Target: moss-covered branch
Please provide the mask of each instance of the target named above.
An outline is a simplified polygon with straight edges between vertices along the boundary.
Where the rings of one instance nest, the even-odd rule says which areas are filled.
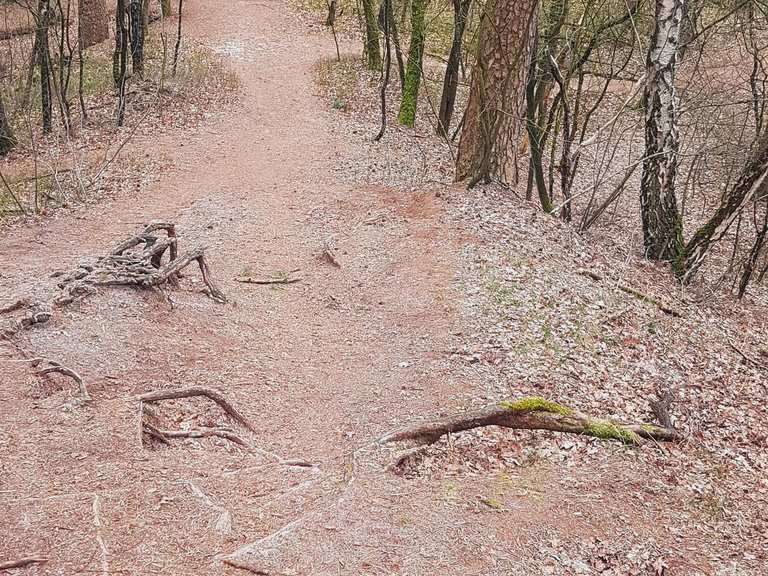
[[[549,400],[538,397],[527,397],[512,401],[505,401],[485,407],[476,411],[427,422],[389,434],[380,439],[381,443],[408,441],[424,444],[432,444],[445,435],[486,426],[497,426],[516,429],[545,430],[583,435],[604,439],[614,439],[627,444],[638,445],[645,439],[651,439],[659,441],[679,441],[682,437],[675,429],[647,423],[632,424],[591,417]]]

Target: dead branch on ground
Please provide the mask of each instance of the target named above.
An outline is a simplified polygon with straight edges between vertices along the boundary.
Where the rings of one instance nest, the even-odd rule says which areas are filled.
[[[157,222],[149,225],[144,230],[120,243],[107,254],[92,264],[86,263],[82,264],[59,283],[62,293],[54,300],[57,305],[65,305],[94,293],[99,286],[136,286],[144,288],[155,287],[172,282],[179,278],[183,269],[195,261],[198,265],[205,285],[211,298],[220,303],[226,302],[226,297],[213,281],[205,256],[205,248],[199,247],[179,255],[175,225],[171,223]],[[164,265],[162,260],[167,252],[168,260]],[[158,235],[157,232],[165,232],[165,236]]]
[[[0,563],[0,571],[10,570],[12,569],[25,567],[32,564],[43,563],[49,562],[47,558],[37,557],[27,557],[14,560],[12,560]]]
[[[681,317],[680,312],[666,305],[659,300],[629,286],[621,283],[618,283],[614,285],[620,290],[644,302],[646,302],[655,306],[661,311],[674,317]],[[603,281],[604,277],[592,271],[585,269],[578,269],[578,274],[599,282]]]
[[[39,301],[31,301],[26,298],[22,298],[0,308],[0,313],[9,313],[21,310],[25,310],[23,316],[17,320],[11,320],[10,324],[0,328],[0,337],[10,337],[22,330],[40,324],[48,322],[52,317],[53,311],[49,305]]]
[[[249,284],[262,285],[292,284],[301,281],[302,278],[298,277],[288,277],[290,276],[270,278],[258,278],[250,276],[241,276],[233,279],[237,282]]]
[[[502,402],[490,405],[475,411],[434,420],[420,424],[386,435],[379,440],[381,444],[396,442],[412,442],[416,444],[433,444],[445,435],[487,426],[496,426],[515,429],[540,430],[578,434],[603,439],[614,439],[630,445],[638,445],[645,439],[660,441],[680,441],[682,437],[678,431],[672,428],[645,423],[627,423],[606,419],[594,418],[546,399],[535,397],[527,397],[516,401]],[[411,454],[405,453],[407,459]]]

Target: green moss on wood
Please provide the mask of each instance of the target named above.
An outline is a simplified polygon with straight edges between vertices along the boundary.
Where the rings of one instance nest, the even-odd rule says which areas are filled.
[[[499,403],[499,406],[504,409],[516,412],[533,412],[537,411],[542,412],[554,413],[562,415],[568,415],[572,413],[572,410],[555,402],[546,399],[541,397],[526,397],[515,401],[503,401]]]
[[[411,19],[411,41],[408,58],[405,79],[402,91],[402,98],[398,118],[400,124],[410,127],[414,126],[420,85],[425,35],[425,12],[427,0],[414,0],[412,4]]]
[[[377,17],[373,0],[362,0],[365,24],[365,50],[364,55],[367,67],[372,70],[380,70],[382,66],[379,39],[379,31]]]
[[[634,432],[619,424],[606,420],[594,419],[590,419],[585,426],[585,434],[602,439],[615,439],[630,444],[635,444],[639,442],[639,438]]]

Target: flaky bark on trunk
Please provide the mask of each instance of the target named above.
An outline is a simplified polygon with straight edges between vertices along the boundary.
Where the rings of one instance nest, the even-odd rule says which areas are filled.
[[[536,29],[538,1],[533,0],[488,0],[480,24],[480,36],[477,59],[472,75],[470,95],[458,151],[456,173],[457,180],[470,179],[470,185],[495,179],[511,184],[517,182],[517,146],[522,134],[527,73]]]
[[[455,105],[456,96],[459,80],[459,70],[464,31],[466,26],[466,22],[472,0],[453,0],[454,16],[454,24],[452,44],[446,68],[443,85],[439,114],[438,132],[446,136],[451,122]]]
[[[413,0],[411,8],[411,38],[408,55],[405,79],[402,90],[402,98],[398,118],[400,124],[412,127],[415,121],[418,99],[418,94],[421,81],[425,33],[425,12],[429,0]]]
[[[144,25],[142,15],[142,0],[130,0],[130,31],[131,47],[132,71],[142,77],[144,72]]]
[[[682,251],[682,224],[675,193],[678,149],[678,134],[676,114],[675,76],[677,57],[679,30],[684,0],[657,0],[656,5],[654,30],[650,41],[646,66],[646,82],[643,99],[645,110],[645,151],[640,198],[646,256],[651,259],[676,262]]]
[[[745,166],[735,184],[722,199],[718,209],[705,225],[698,229],[685,247],[684,253],[678,272],[683,281],[687,283],[692,279],[704,261],[709,250],[713,243],[722,238],[744,208],[756,198],[764,197],[768,192],[768,131],[764,131],[751,157]]]
[[[678,441],[682,438],[679,432],[669,427],[645,423],[624,423],[616,421],[591,417],[551,401],[537,397],[528,397],[515,401],[507,401],[487,406],[478,410],[423,423],[389,434],[380,439],[380,443],[403,442],[413,442],[419,444],[429,444],[437,442],[441,437],[450,434],[487,426],[497,426],[515,429],[544,430],[584,435],[604,439],[613,439],[628,444],[640,444],[645,438],[660,441]]]
[[[107,10],[105,0],[79,0],[78,7],[78,15],[81,34],[81,46],[83,50],[103,41],[109,37],[109,26]]]
[[[373,0],[362,0],[364,16],[365,34],[365,57],[367,67],[372,70],[379,70],[382,66],[379,41],[379,32],[376,12]]]

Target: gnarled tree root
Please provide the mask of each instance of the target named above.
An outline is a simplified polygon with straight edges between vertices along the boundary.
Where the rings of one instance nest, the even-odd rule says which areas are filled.
[[[630,445],[638,445],[645,439],[660,441],[679,441],[683,438],[678,431],[673,428],[644,423],[638,424],[630,424],[610,420],[594,418],[548,400],[536,397],[528,397],[518,400],[490,405],[475,411],[423,423],[386,435],[379,440],[380,443],[409,442],[416,444],[433,444],[445,435],[486,426],[497,426],[516,429],[545,430],[583,435],[604,439],[614,439]]]
[[[216,301],[222,303],[226,302],[226,297],[214,282],[204,255],[205,248],[198,248],[178,254],[178,241],[174,223],[157,222],[149,225],[141,232],[116,245],[106,256],[99,258],[94,264],[82,264],[59,283],[62,292],[56,299],[54,303],[61,306],[83,298],[91,294],[100,286],[125,286],[154,287],[171,282],[180,276],[182,270],[192,263],[197,262],[209,295]],[[169,254],[167,264],[162,264],[165,253]],[[165,232],[165,236],[158,235],[158,232]]]
[[[186,430],[169,430],[161,429],[158,425],[157,418],[149,408],[144,406],[144,402],[155,402],[163,400],[204,396],[216,403],[227,414],[234,420],[251,432],[256,431],[252,423],[236,409],[218,392],[211,389],[200,387],[192,387],[183,389],[153,391],[139,396],[139,417],[140,435],[143,439],[144,433],[164,444],[170,444],[170,440],[174,438],[190,438],[219,437],[232,442],[252,452],[267,453],[252,446],[229,428],[222,427]]]
[[[58,363],[53,361],[48,361],[49,366],[41,369],[36,373],[39,375],[45,375],[53,373],[57,373],[70,378],[74,380],[78,386],[81,396],[84,401],[91,401],[92,399],[82,378],[77,372]]]

